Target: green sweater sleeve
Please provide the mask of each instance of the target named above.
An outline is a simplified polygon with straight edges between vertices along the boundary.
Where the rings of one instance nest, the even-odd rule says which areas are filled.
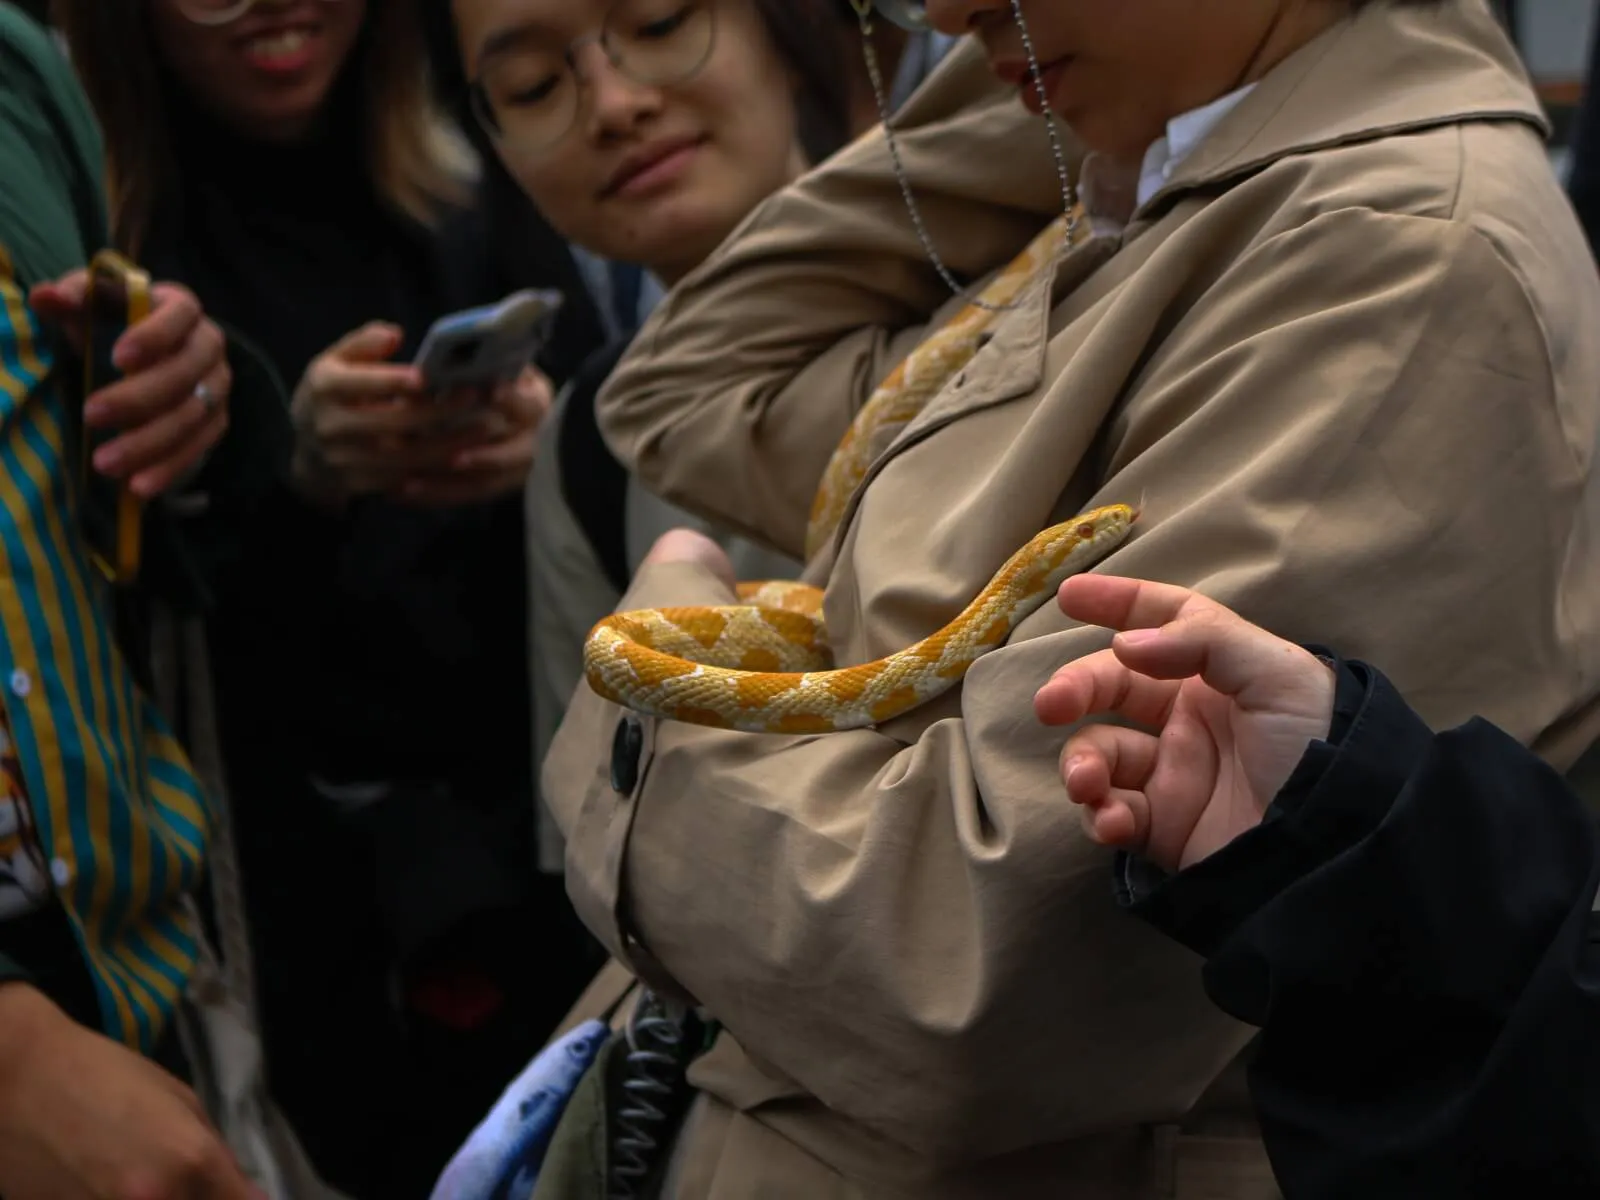
[[[14,7],[0,1],[0,239],[12,263],[18,283],[25,288],[83,266],[91,254],[109,241],[103,174],[103,144],[87,100],[63,51],[48,33]]]

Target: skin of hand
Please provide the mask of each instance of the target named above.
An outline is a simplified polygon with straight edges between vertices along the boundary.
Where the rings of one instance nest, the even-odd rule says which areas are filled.
[[[0,1192],[9,1197],[48,1197],[52,1200],[267,1200],[245,1177],[230,1151],[208,1121],[195,1094],[175,1077],[128,1048],[76,1023],[31,985],[15,982],[0,985]]]
[[[642,564],[685,562],[695,563],[705,567],[720,579],[730,591],[736,590],[736,573],[727,554],[721,545],[709,537],[695,530],[680,528],[670,530],[659,537],[645,557]]]
[[[309,364],[290,407],[298,435],[292,478],[305,495],[335,506],[355,495],[381,493],[406,503],[429,506],[465,505],[498,498],[522,489],[537,449],[539,429],[553,399],[549,381],[533,367],[489,392],[431,393],[416,366],[389,362],[404,338],[397,326],[374,322],[351,333]]]
[[[516,380],[494,387],[487,397],[469,392],[440,397],[446,410],[460,415],[445,428],[463,428],[473,440],[464,445],[451,445],[443,463],[415,474],[403,484],[399,497],[407,503],[434,506],[451,506],[491,501],[524,488],[538,449],[540,431],[553,402],[553,389],[547,377],[530,366]]]
[[[91,429],[121,431],[94,452],[93,466],[108,477],[127,480],[132,493],[142,499],[152,498],[184,482],[227,432],[232,373],[226,358],[226,338],[216,324],[206,317],[194,294],[180,285],[159,282],[151,288],[151,314],[123,333],[112,349],[112,359],[124,376],[85,399],[84,420]],[[81,269],[32,289],[27,302],[41,320],[58,328],[82,353],[82,326],[88,286],[88,272]],[[213,401],[208,405],[197,392],[202,383]]]
[[[1215,602],[1185,588],[1114,576],[1084,575],[1065,580],[1057,596],[1062,611],[1071,619],[1117,631],[1110,648],[1061,667],[1034,697],[1039,720],[1051,726],[1077,726],[1061,753],[1061,776],[1071,802],[1082,806],[1085,828],[1094,841],[1140,854],[1168,872],[1194,865],[1256,826],[1313,741],[1329,735],[1336,679],[1328,665],[1298,645],[1276,637]],[[1116,717],[1134,726],[1091,722],[1096,717]]]

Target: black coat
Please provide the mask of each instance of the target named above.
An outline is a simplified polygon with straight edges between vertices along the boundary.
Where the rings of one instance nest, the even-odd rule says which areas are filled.
[[[1600,252],[1600,26],[1598,24],[1591,49],[1588,82],[1577,118],[1572,146],[1572,168],[1569,183],[1569,193],[1592,246]]]
[[[1129,858],[1118,859],[1118,896],[1140,915],[1203,955],[1206,990],[1221,1008],[1260,1029],[1249,1080],[1269,1153],[1287,1200],[1561,1197],[1600,1196],[1600,921],[1592,911],[1600,881],[1600,834],[1590,813],[1556,772],[1482,719],[1440,734],[1432,734],[1377,670],[1343,662],[1331,740],[1313,744],[1260,827],[1171,879]]]

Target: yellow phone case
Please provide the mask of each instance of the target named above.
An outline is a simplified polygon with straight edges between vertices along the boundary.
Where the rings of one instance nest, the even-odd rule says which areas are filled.
[[[120,328],[131,327],[149,316],[152,307],[151,280],[147,273],[114,251],[104,250],[95,255],[89,267],[89,289],[85,301],[83,401],[112,380],[96,378],[95,334],[98,307],[107,303],[104,296],[105,289],[114,289],[113,301],[118,309],[116,325]],[[118,488],[111,548],[90,544],[90,553],[98,568],[114,584],[130,584],[138,578],[142,548],[143,504],[124,481]],[[80,469],[86,495],[93,468],[93,441],[84,429]]]

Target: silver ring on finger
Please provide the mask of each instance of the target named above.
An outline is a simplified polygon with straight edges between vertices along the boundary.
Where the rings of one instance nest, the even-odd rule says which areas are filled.
[[[193,394],[201,403],[205,413],[208,417],[215,413],[219,404],[219,399],[215,393],[203,380],[194,387]]]

